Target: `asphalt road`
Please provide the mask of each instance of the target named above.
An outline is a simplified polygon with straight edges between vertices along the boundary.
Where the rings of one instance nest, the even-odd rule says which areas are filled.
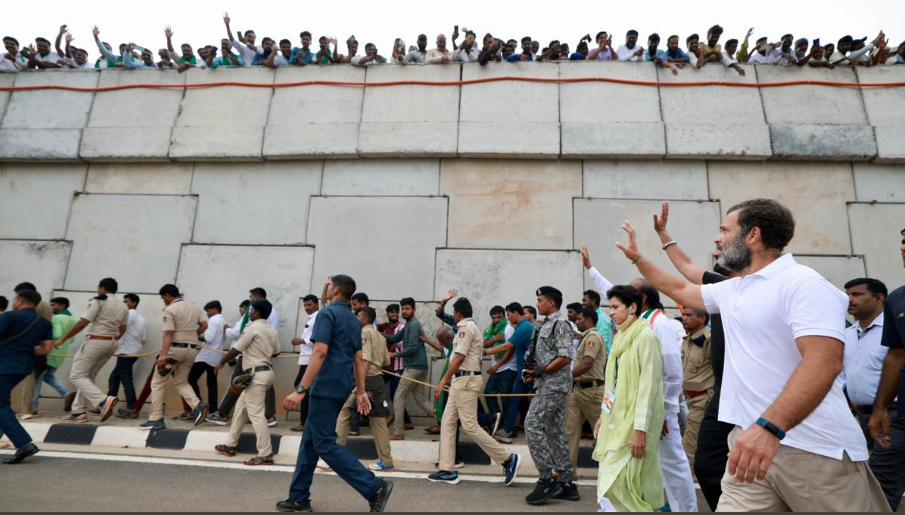
[[[0,503],[4,512],[35,511],[171,511],[178,512],[205,511],[274,511],[275,502],[286,499],[291,476],[282,466],[279,471],[228,469],[190,465],[172,465],[55,457],[40,454],[17,466],[0,465]],[[437,512],[444,511],[596,511],[594,486],[589,483],[581,488],[583,499],[577,502],[556,501],[544,507],[532,508],[523,499],[534,488],[528,484],[517,484],[510,487],[479,481],[464,481],[454,486],[430,483],[424,479],[406,479],[396,477],[394,491],[387,505],[387,511]],[[334,475],[316,474],[312,492],[312,505],[316,511],[329,512],[368,511],[368,505],[355,491]]]

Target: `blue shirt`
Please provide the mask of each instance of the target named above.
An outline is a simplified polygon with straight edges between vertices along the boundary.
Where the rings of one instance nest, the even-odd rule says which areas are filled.
[[[882,312],[867,328],[862,329],[859,322],[845,329],[844,353],[844,370],[843,375],[849,400],[857,406],[873,406],[880,380],[884,360],[888,352],[888,348],[881,345],[881,338],[884,322],[884,316]]]
[[[514,345],[514,351],[516,359],[517,369],[519,376],[524,369],[524,360],[525,356],[528,351],[534,332],[534,327],[527,319],[523,319],[516,327],[512,335],[508,341]]]
[[[305,63],[310,64],[314,63],[314,58],[316,53],[309,48],[308,53],[304,55],[301,54],[304,49],[296,47],[292,49],[290,60],[290,65],[296,65],[296,63],[300,61]]]
[[[683,59],[690,60],[687,54],[681,50],[682,49],[677,48],[675,54],[668,50],[662,56],[663,59]]]
[[[33,361],[35,354],[35,349],[42,341],[53,340],[52,327],[51,323],[47,320],[38,316],[36,310],[32,308],[28,308],[20,310],[9,311],[0,316],[0,343],[23,332],[37,316],[37,322],[23,334],[10,341],[0,345],[0,374],[19,375],[29,375],[33,369]]]
[[[884,310],[884,323],[881,344],[891,349],[901,349],[905,348],[905,303],[905,285],[893,291],[886,299]],[[898,396],[898,417],[901,419],[905,418],[905,366],[900,372]]]
[[[649,49],[646,48],[643,54],[644,60],[647,61],[654,61],[656,57],[663,57],[665,53],[662,49],[657,49],[655,55],[651,56]]]
[[[585,60],[585,56],[578,52],[574,52],[569,56],[569,60]]]
[[[602,307],[598,307],[596,311],[598,315],[598,321],[596,325],[596,330],[600,333],[604,340],[606,349],[607,356],[609,356],[613,343],[612,320],[608,313],[606,313]]]
[[[518,54],[513,54],[505,59],[509,62],[521,62],[521,59],[519,58],[522,54],[520,53]],[[527,61],[534,61],[533,54],[529,54],[529,59],[528,57]]]
[[[256,54],[251,64],[253,66],[258,66],[263,65],[264,62],[268,60],[270,54],[273,50],[269,51],[266,51],[262,54]]]
[[[361,326],[357,317],[353,314],[347,301],[336,301],[319,311],[311,339],[314,344],[320,343],[328,345],[328,351],[323,364],[310,388],[312,395],[340,399],[347,399],[352,390],[355,354],[362,350]]]

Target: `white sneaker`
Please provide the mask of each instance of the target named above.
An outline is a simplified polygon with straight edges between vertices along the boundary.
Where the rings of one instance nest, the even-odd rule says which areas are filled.
[[[277,419],[274,417],[267,419],[267,426],[269,427],[273,427],[277,426]]]
[[[317,462],[316,468],[322,470],[327,471],[331,470],[330,466],[323,460],[322,459],[318,459],[318,464]]]

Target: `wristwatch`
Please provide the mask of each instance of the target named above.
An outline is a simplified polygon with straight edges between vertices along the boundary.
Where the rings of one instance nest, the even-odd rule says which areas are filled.
[[[295,389],[297,393],[301,395],[309,393],[309,389],[304,386],[300,383]]]
[[[786,433],[781,429],[771,422],[761,416],[756,422],[757,425],[762,427],[775,436],[781,441],[785,437]]]

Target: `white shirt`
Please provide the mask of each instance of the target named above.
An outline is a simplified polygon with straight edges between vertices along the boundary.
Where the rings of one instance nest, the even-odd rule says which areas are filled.
[[[298,365],[307,365],[313,352],[314,345],[311,339],[316,318],[319,312],[320,311],[316,311],[310,315],[302,332],[300,338],[305,342],[299,346],[299,354]]]
[[[94,69],[94,64],[87,61],[83,64],[79,65],[75,59],[76,58],[69,58],[68,61],[70,66],[77,69]]]
[[[478,62],[480,53],[480,49],[478,49],[476,45],[473,44],[470,51],[466,51],[461,47],[451,53],[450,60],[452,62],[458,62],[467,63]]]
[[[207,347],[218,350],[224,350],[226,325],[225,320],[221,314],[217,314],[208,319],[208,326],[203,334],[204,338],[203,344]],[[222,358],[222,354],[206,349],[202,349],[196,357],[195,362],[204,362],[211,366],[216,367],[220,362]]]
[[[733,65],[737,65],[738,63],[734,56],[729,54],[725,49],[721,53],[721,61],[724,66],[728,68]]]
[[[36,61],[49,62],[55,64],[64,59],[64,58],[54,51],[50,51],[46,56],[42,56],[41,54],[36,52],[34,56]]]
[[[881,345],[881,339],[884,321],[884,315],[882,312],[863,330],[859,323],[845,329],[844,369],[843,375],[849,400],[857,406],[873,406],[880,380],[884,360],[890,348]]]
[[[503,364],[498,368],[498,372],[506,371],[508,370],[517,371],[517,362],[515,354],[513,349],[511,357]],[[511,324],[507,322],[504,332],[504,341],[508,342],[514,333],[515,329]]]
[[[436,48],[428,51],[425,57],[425,63],[430,64],[440,64],[442,57],[447,57],[452,61],[451,57],[451,53],[448,49],[446,50],[441,50]]]
[[[748,62],[752,64],[773,64],[769,57],[769,54],[762,54],[758,51],[755,50],[751,55]]]
[[[147,339],[146,323],[142,315],[132,308],[128,313],[128,319],[126,331],[120,339],[116,353],[118,355],[132,355],[140,353],[144,344]]]
[[[250,67],[256,55],[260,54],[263,55],[263,46],[257,46],[255,50],[251,49],[248,45],[237,40],[232,40],[231,43],[233,47],[239,52],[242,57],[246,67]]]
[[[664,411],[666,415],[678,414],[683,381],[683,369],[681,355],[681,343],[675,330],[665,313],[659,310],[655,310],[646,321],[661,343],[662,372],[664,404]]]
[[[575,360],[577,353],[577,349],[579,346],[582,338],[573,338],[572,343],[573,341],[572,362],[572,369],[576,366]],[[570,322],[573,333],[582,333],[578,330],[576,322]]]
[[[807,336],[822,336],[844,341],[844,320],[848,303],[847,297],[812,269],[796,263],[791,254],[785,254],[771,264],[752,274],[701,287],[701,291],[706,309],[710,314],[721,314],[726,344],[725,368],[722,382],[719,420],[747,429],[776,401],[802,358],[795,339]],[[844,451],[854,461],[866,461],[868,457],[865,437],[850,411],[842,390],[842,379],[838,378],[817,408],[797,426],[788,431],[781,444],[835,459],[842,459]]]
[[[226,341],[229,345],[224,347],[224,349],[231,348],[233,343],[235,343],[241,335],[240,330],[242,321],[245,316],[239,316],[238,318],[232,325],[225,328],[225,337]]]
[[[619,61],[624,61],[641,62],[645,60],[643,54],[639,56],[633,54],[639,50],[644,48],[636,43],[634,47],[630,49],[624,44],[617,48],[617,56]]]
[[[16,72],[17,71],[27,69],[27,61],[20,55],[13,56],[13,59],[7,59],[5,56],[5,52],[0,52],[0,71]],[[894,55],[892,59],[896,59]]]

